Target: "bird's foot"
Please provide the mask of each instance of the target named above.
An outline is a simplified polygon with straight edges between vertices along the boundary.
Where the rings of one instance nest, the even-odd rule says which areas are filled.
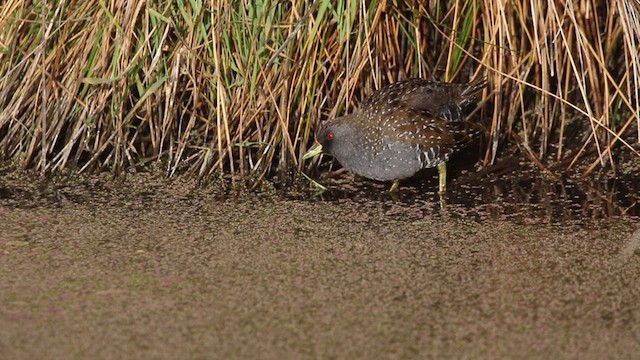
[[[389,192],[393,194],[398,192],[399,186],[400,181],[399,180],[395,180],[392,185],[389,191]]]

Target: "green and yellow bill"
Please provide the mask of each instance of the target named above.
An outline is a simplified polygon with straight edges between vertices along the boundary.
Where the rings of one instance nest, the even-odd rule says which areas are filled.
[[[323,147],[319,142],[317,142],[303,155],[302,159],[305,160],[312,158],[322,153]]]

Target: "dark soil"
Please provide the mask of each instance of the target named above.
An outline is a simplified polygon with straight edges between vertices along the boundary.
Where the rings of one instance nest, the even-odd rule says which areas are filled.
[[[0,359],[70,358],[221,358],[299,359],[304,358],[400,358],[538,358],[623,359],[640,355],[640,224],[635,217],[607,215],[606,204],[584,198],[576,203],[569,197],[529,202],[508,200],[513,191],[502,192],[504,201],[482,202],[483,196],[466,185],[452,183],[449,208],[441,211],[433,193],[422,193],[412,184],[407,185],[399,200],[391,201],[378,184],[363,183],[367,189],[342,190],[316,198],[273,192],[231,194],[226,190],[146,175],[132,175],[125,181],[115,181],[103,176],[76,181],[65,179],[43,182],[15,173],[3,173],[0,184]],[[476,200],[464,204],[465,193]]]

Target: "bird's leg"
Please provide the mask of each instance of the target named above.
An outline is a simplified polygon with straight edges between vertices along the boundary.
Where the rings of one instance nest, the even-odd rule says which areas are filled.
[[[391,192],[389,193],[396,193],[398,191],[400,180],[395,180],[392,185],[389,191]]]
[[[440,193],[438,194],[439,198],[440,208],[442,210],[446,210],[447,204],[446,194],[444,193]]]
[[[439,182],[439,193],[443,195],[446,191],[446,162],[441,162],[443,163],[438,164]]]

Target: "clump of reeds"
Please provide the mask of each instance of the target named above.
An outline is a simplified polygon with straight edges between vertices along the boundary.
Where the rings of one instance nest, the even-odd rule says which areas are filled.
[[[640,140],[639,94],[640,72],[640,8],[635,0],[559,2],[546,0],[472,1],[272,1],[232,2],[227,0],[201,1],[45,1],[5,0],[0,8],[0,156],[47,173],[70,165],[85,170],[109,170],[114,172],[155,162],[163,164],[170,175],[178,171],[203,177],[217,171],[259,178],[301,167],[300,158],[312,141],[316,122],[352,110],[364,96],[384,84],[412,76],[462,82],[483,76],[491,82],[481,106],[489,128],[484,163],[492,163],[509,145],[516,145],[537,165],[562,172],[588,160],[585,174],[602,165],[615,165],[612,149],[640,154],[633,144]]]

